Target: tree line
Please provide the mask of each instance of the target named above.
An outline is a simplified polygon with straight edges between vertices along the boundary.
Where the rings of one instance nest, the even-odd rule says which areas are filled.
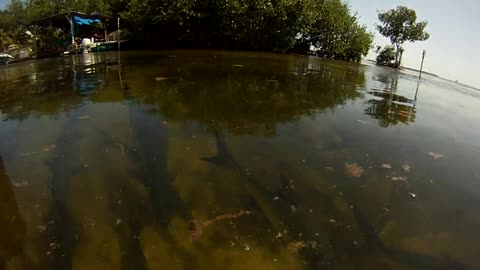
[[[373,35],[367,30],[366,26],[359,23],[357,14],[352,13],[347,3],[340,0],[160,0],[12,0],[6,9],[0,12],[0,32],[3,43],[19,41],[30,23],[35,20],[68,11],[77,11],[86,13],[99,12],[109,16],[121,18],[122,26],[129,35],[129,40],[139,46],[157,48],[194,48],[217,49],[250,50],[305,54],[312,53],[321,57],[348,61],[359,62],[368,52],[372,45]]]

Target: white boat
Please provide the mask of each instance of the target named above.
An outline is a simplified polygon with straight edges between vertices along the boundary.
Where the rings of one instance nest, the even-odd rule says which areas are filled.
[[[8,64],[8,62],[9,62],[15,58],[10,55],[5,53],[0,53],[0,64]]]

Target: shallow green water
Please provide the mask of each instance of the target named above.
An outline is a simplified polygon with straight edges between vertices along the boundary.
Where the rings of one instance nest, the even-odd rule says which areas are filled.
[[[480,244],[480,167],[480,92],[431,77],[425,77],[420,81],[413,75],[370,66],[359,66],[302,57],[266,54],[193,51],[131,52],[81,55],[35,61],[0,68],[0,257],[0,269],[478,269]]]

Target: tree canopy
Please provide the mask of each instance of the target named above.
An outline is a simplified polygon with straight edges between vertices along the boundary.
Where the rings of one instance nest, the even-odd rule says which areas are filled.
[[[359,24],[357,15],[352,13],[348,5],[341,0],[207,0],[203,1],[187,0],[68,0],[61,1],[50,0],[12,0],[7,9],[0,14],[0,29],[18,28],[18,21],[23,26],[31,21],[63,12],[74,11],[89,13],[96,11],[104,14],[122,18],[122,26],[130,34],[129,39],[135,43],[156,48],[160,47],[229,49],[286,52],[304,54],[313,53],[322,57],[358,62],[371,48],[373,37],[364,25]]]
[[[403,6],[398,6],[397,8],[378,13],[378,18],[381,24],[376,26],[376,27],[380,34],[390,39],[391,43],[395,46],[396,50],[395,60],[395,64],[398,68],[400,65],[400,53],[402,50],[402,44],[408,41],[411,42],[428,40],[427,39],[431,36],[426,32],[424,30],[428,23],[427,21],[423,21],[417,22],[417,16],[415,10],[413,10]]]

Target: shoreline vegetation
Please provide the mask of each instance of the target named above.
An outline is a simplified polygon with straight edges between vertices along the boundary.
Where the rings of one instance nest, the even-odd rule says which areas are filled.
[[[207,49],[276,52],[318,56],[324,58],[355,62],[360,62],[372,46],[373,34],[367,30],[366,26],[359,23],[357,14],[351,12],[348,3],[341,0],[251,0],[247,1],[233,0],[205,1],[185,0],[181,1],[163,0],[130,1],[122,0],[77,0],[57,1],[11,0],[6,9],[0,12],[0,50],[14,44],[33,44],[33,38],[24,33],[31,29],[30,23],[36,20],[71,11],[76,11],[88,14],[97,13],[103,14],[112,18],[106,24],[107,29],[116,30],[116,17],[121,19],[122,32],[134,48],[177,49]],[[58,35],[69,29],[51,29]]]

